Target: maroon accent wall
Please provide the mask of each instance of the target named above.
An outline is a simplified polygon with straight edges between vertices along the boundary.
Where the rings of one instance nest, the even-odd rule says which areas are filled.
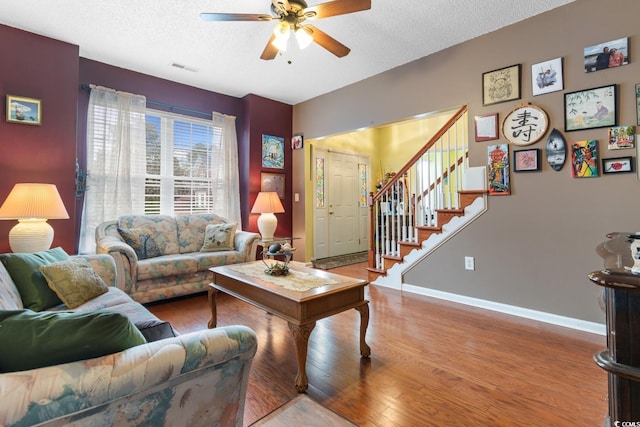
[[[205,112],[216,112],[236,116],[239,151],[240,196],[244,229],[257,232],[255,216],[248,213],[260,188],[261,154],[261,135],[265,133],[285,137],[285,167],[283,171],[290,181],[291,165],[292,106],[253,95],[248,95],[241,99],[185,85],[79,57],[79,47],[0,24],[0,88],[2,96],[2,115],[6,114],[6,94],[42,99],[42,126],[34,126],[6,123],[4,117],[0,118],[0,142],[2,149],[0,160],[0,203],[4,201],[14,184],[20,182],[44,182],[56,184],[71,218],[67,220],[50,220],[55,230],[54,246],[60,246],[70,253],[76,252],[82,199],[75,199],[75,167],[77,157],[84,166],[86,124],[86,115],[89,93],[80,86],[92,84],[143,95],[149,100]],[[287,181],[284,204],[287,213],[279,215],[278,234],[289,235],[291,231],[291,184]],[[8,233],[16,221],[0,221],[0,252],[9,252]],[[169,111],[172,109],[153,104],[153,108]],[[181,114],[196,115],[187,111],[173,110]]]
[[[16,182],[38,182],[51,183],[57,186],[71,219],[49,221],[55,231],[53,246],[60,246],[69,253],[74,251],[76,238],[74,226],[75,216],[75,167],[77,92],[79,51],[78,46],[65,43],[6,26],[0,24],[0,93],[2,97],[0,124],[0,142],[2,149],[0,160],[0,204],[4,201]],[[42,122],[40,126],[6,123],[6,94],[41,99]],[[17,222],[12,220],[0,221],[0,252],[9,252],[8,232]]]
[[[260,189],[260,172],[285,173],[285,197],[282,201],[285,210],[284,214],[277,214],[278,224],[275,235],[282,236],[292,236],[292,230],[292,151],[290,142],[292,137],[292,122],[293,106],[277,102],[255,95],[247,95],[243,100],[246,123],[244,129],[245,133],[244,138],[248,138],[250,150],[248,154],[249,169],[251,172],[248,184],[248,211],[249,213]],[[283,170],[262,168],[262,134],[284,137],[285,168]],[[245,228],[257,232],[257,219],[260,214],[248,214],[248,220],[243,215],[243,224],[249,224]]]

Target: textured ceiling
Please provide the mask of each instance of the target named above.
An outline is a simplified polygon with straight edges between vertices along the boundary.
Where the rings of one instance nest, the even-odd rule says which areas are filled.
[[[314,25],[351,48],[351,54],[339,59],[315,43],[301,52],[292,38],[287,52],[270,61],[259,59],[274,26],[274,22],[204,22],[199,17],[199,12],[270,13],[270,0],[46,0],[0,1],[0,23],[77,45],[82,57],[239,98],[251,93],[293,105],[350,84],[532,16],[574,1],[567,0],[372,0],[371,10],[314,21]],[[173,62],[198,70],[192,71],[171,67]],[[308,0],[309,6],[325,2]]]

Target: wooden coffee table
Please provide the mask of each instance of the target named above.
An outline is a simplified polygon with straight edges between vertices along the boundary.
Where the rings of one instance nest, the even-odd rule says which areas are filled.
[[[221,291],[258,307],[287,321],[295,341],[298,369],[294,385],[299,392],[304,392],[308,387],[308,379],[306,373],[306,362],[309,337],[317,320],[354,308],[360,313],[360,353],[362,357],[369,358],[371,351],[365,340],[369,319],[369,310],[368,301],[364,297],[364,289],[369,282],[306,267],[301,263],[291,261],[289,265],[291,272],[288,276],[275,277],[264,274],[265,266],[262,261],[209,268],[213,275],[213,280],[210,284],[208,294],[212,317],[208,324],[209,329],[217,326],[216,293]]]

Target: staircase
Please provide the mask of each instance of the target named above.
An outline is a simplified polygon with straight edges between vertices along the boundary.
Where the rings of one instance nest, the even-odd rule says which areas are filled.
[[[370,232],[368,262],[368,278],[370,282],[396,287],[399,282],[397,277],[388,277],[390,271],[400,272],[430,253],[467,224],[485,211],[486,197],[484,168],[474,168],[471,172],[468,165],[468,132],[467,107],[464,106],[416,153],[408,163],[395,174],[388,174],[375,193],[371,193],[369,198]],[[470,173],[476,177],[469,180]],[[472,180],[476,184],[469,185]],[[396,284],[385,283],[391,281]]]

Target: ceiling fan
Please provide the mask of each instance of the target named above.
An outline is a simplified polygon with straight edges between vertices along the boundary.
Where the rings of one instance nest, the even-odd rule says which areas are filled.
[[[279,51],[285,51],[290,33],[293,32],[301,48],[308,46],[311,42],[315,42],[338,57],[344,57],[350,52],[349,48],[311,24],[302,24],[307,20],[311,20],[346,14],[371,9],[371,0],[335,0],[309,7],[305,0],[272,0],[271,9],[272,15],[261,14],[209,13],[201,13],[200,17],[207,21],[279,21],[261,56],[263,60],[273,60]]]

